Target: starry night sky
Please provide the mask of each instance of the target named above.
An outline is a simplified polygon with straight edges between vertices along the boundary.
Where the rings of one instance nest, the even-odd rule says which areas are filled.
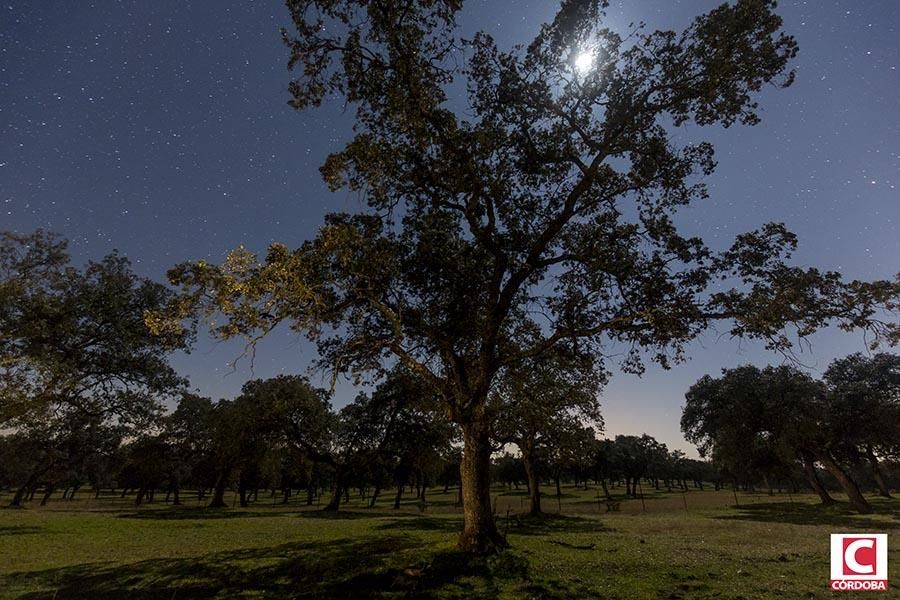
[[[350,118],[337,104],[301,114],[287,107],[289,74],[278,28],[288,23],[288,12],[279,1],[112,0],[100,2],[62,0],[8,1],[0,6],[0,229],[26,231],[41,227],[64,234],[77,261],[100,257],[116,248],[131,258],[139,274],[161,280],[169,267],[188,259],[222,260],[225,252],[241,243],[260,252],[273,240],[295,245],[314,234],[325,212],[359,210],[359,198],[349,193],[328,194],[317,172],[322,160],[348,138]],[[735,235],[769,221],[783,221],[801,237],[796,262],[840,271],[848,278],[891,278],[900,266],[900,2],[893,0],[844,1],[780,2],[786,28],[800,43],[796,84],[787,90],[767,89],[761,96],[763,123],[755,128],[685,128],[675,136],[682,141],[706,139],[715,144],[720,168],[708,182],[712,198],[680,214],[686,232],[700,234],[716,249],[728,245]],[[777,363],[783,360],[756,343],[735,341],[712,331],[690,347],[691,361],[666,372],[652,366],[642,378],[617,373],[603,395],[607,434],[647,432],[673,447],[687,448],[677,425],[684,392],[699,376],[744,363]],[[467,34],[485,28],[504,46],[529,41],[541,23],[553,17],[558,1],[467,1],[460,23]],[[251,373],[245,361],[232,373],[229,364],[241,347],[202,339],[193,353],[174,357],[174,363],[199,391],[214,398],[234,396]],[[613,1],[607,19],[611,27],[623,32],[630,22],[645,21],[650,28],[683,28],[693,16],[718,4],[708,0]],[[303,372],[315,353],[306,343],[279,331],[261,346],[252,375],[260,378],[283,372]],[[817,375],[833,358],[866,349],[862,335],[828,331],[815,335],[799,357]],[[354,389],[344,382],[336,389],[335,404],[351,400]]]

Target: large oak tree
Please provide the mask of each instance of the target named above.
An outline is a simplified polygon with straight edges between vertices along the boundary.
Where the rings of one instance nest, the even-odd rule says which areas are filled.
[[[317,236],[294,251],[276,243],[263,260],[240,248],[221,267],[202,262],[177,266],[170,278],[184,289],[175,316],[225,314],[213,327],[217,335],[260,337],[283,321],[317,342],[323,362],[338,372],[371,370],[396,360],[426,379],[439,393],[451,418],[462,427],[465,448],[461,468],[465,518],[460,547],[486,553],[504,544],[492,518],[489,486],[491,417],[484,411],[495,377],[504,368],[562,346],[600,361],[613,344],[625,349],[627,369],[639,371],[645,355],[666,366],[714,320],[730,321],[732,334],[765,339],[774,348],[788,348],[787,326],[805,334],[829,323],[890,335],[892,327],[876,320],[878,307],[896,300],[896,283],[843,282],[838,274],[789,266],[785,261],[797,240],[780,223],[739,236],[731,248],[716,254],[699,239],[680,234],[673,218],[678,209],[708,195],[700,179],[714,170],[713,147],[705,143],[677,147],[670,132],[686,124],[732,126],[759,122],[755,95],[765,84],[789,85],[788,63],[798,50],[793,38],[784,33],[771,0],[740,0],[698,17],[682,32],[635,30],[619,33],[605,27],[602,0],[567,0],[530,43],[504,50],[485,32],[464,40],[455,22],[462,0],[288,0],[294,30],[283,32],[296,78],[290,85],[293,106],[303,111],[326,102],[340,102],[356,116],[352,140],[325,160],[321,171],[331,188],[357,191],[368,207],[357,214],[330,214]],[[160,332],[177,328],[170,320],[153,317],[147,320]],[[588,54],[594,67],[577,69],[576,58]]]

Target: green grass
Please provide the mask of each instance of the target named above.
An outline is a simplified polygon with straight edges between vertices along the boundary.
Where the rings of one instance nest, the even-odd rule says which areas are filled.
[[[359,498],[335,516],[294,503],[284,507],[262,500],[249,508],[212,511],[196,506],[173,508],[159,503],[136,510],[122,499],[52,501],[47,507],[0,511],[0,598],[343,598],[347,597],[534,598],[831,598],[828,589],[829,533],[852,531],[888,532],[891,592],[900,590],[900,501],[873,500],[876,514],[856,516],[843,505],[823,509],[809,496],[739,495],[740,508],[735,508],[732,492],[665,493],[645,489],[645,511],[638,500],[624,500],[619,513],[605,513],[606,505],[597,503],[596,491],[566,487],[559,505],[553,496],[544,499],[545,519],[515,518],[522,505],[522,492],[495,490],[498,519],[512,549],[488,560],[469,559],[453,550],[461,520],[453,493],[432,493],[425,514],[410,500],[398,512],[389,508],[392,498],[385,497],[376,509],[368,509]]]

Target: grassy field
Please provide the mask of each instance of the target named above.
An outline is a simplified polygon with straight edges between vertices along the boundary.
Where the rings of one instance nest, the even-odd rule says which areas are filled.
[[[646,500],[623,500],[620,511],[607,513],[605,504],[597,501],[596,491],[568,487],[559,502],[552,495],[544,500],[547,516],[539,520],[516,517],[523,506],[523,493],[496,490],[496,512],[512,549],[488,560],[472,560],[453,551],[461,520],[453,492],[431,494],[425,513],[410,501],[394,512],[387,497],[373,510],[356,498],[336,515],[294,504],[281,507],[267,497],[246,509],[207,510],[198,506],[172,507],[159,503],[136,510],[126,499],[81,497],[72,501],[53,500],[47,507],[0,511],[0,598],[344,598],[348,597],[531,598],[829,598],[829,533],[867,531],[889,533],[891,593],[900,598],[900,545],[895,534],[900,525],[900,501],[875,500],[876,514],[855,516],[843,505],[826,509],[816,506],[811,496],[739,494],[737,508],[731,491],[671,493],[644,490]]]

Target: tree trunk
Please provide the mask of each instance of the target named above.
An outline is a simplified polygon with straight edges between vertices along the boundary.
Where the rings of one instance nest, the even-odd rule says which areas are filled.
[[[220,471],[217,477],[214,488],[213,497],[208,506],[210,508],[226,508],[227,506],[224,500],[224,495],[225,491],[231,471],[231,467],[223,467]]]
[[[396,510],[400,508],[402,495],[403,493],[404,486],[402,483],[397,486],[397,494],[396,492],[393,508]]]
[[[48,485],[42,498],[39,506],[46,506],[47,503],[55,490],[53,486]]]
[[[28,483],[19,488],[13,497],[8,507],[21,508],[24,497],[28,489]]]
[[[464,449],[460,470],[463,501],[464,527],[457,546],[463,551],[474,554],[491,554],[507,546],[506,542],[496,527],[492,512],[490,492],[490,467],[491,447],[489,431],[486,423],[476,420],[462,424]]]
[[[600,485],[602,486],[603,492],[606,498],[610,500],[611,497],[605,478],[600,477]]]
[[[829,452],[819,452],[816,456],[817,460],[821,463],[838,482],[848,496],[851,506],[861,514],[868,514],[872,512],[872,508],[868,501],[864,498],[857,485],[847,473],[834,461]]]
[[[804,455],[802,461],[804,472],[810,485],[819,496],[823,505],[834,505],[836,502],[829,494],[822,483],[817,474],[811,457]]]
[[[867,447],[867,451],[866,453],[872,468],[873,478],[879,490],[880,495],[887,498],[892,498],[890,491],[884,479],[879,466],[878,460],[874,453],[873,449],[871,447]]]
[[[245,483],[242,477],[238,485],[239,499],[239,503],[242,508],[246,508],[248,506],[247,497],[247,491]]]
[[[323,511],[339,511],[341,501],[344,491],[342,477],[342,471],[339,465],[334,465],[335,469],[334,474],[334,479],[332,487],[332,494],[328,504],[324,507]]]
[[[372,494],[370,499],[369,506],[370,508],[374,508],[378,497],[380,493],[381,489],[381,483],[376,483]]]
[[[530,499],[530,513],[534,515],[541,514],[541,501],[539,483],[539,479],[536,474],[536,467],[533,454],[533,448],[526,442],[521,445],[520,449],[522,456],[522,460],[527,479]]]
[[[338,479],[336,477],[332,490],[332,495],[328,504],[324,507],[323,511],[338,511],[340,507],[340,504],[343,493],[343,489]]]
[[[768,491],[768,495],[772,496],[774,495],[773,488],[769,479],[768,475],[766,473],[762,473],[762,477],[765,485]]]
[[[173,491],[174,498],[173,505],[178,506],[182,504],[180,500],[180,489],[178,485],[175,485]]]

